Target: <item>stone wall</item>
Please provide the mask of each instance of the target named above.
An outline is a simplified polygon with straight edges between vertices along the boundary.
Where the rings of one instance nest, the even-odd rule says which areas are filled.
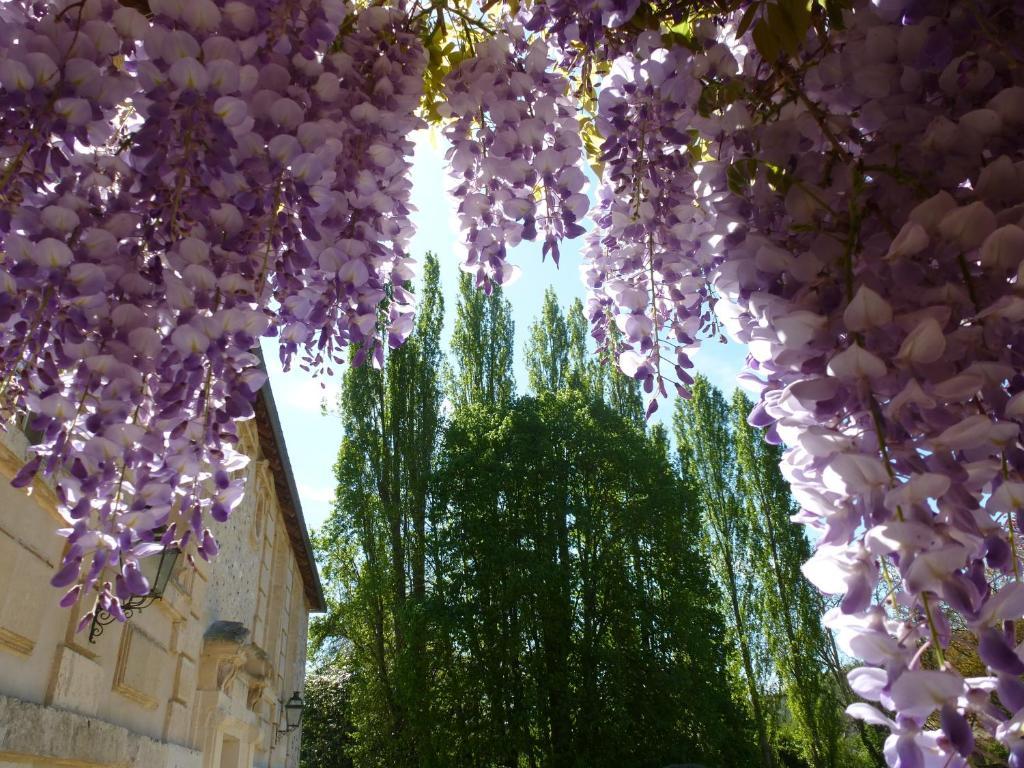
[[[199,751],[175,745],[171,745],[134,733],[123,727],[66,711],[0,695],[0,764],[0,768],[16,765],[25,768],[25,755],[57,756],[74,755],[73,761],[60,763],[69,766],[145,766],[149,768],[200,768],[203,764],[202,755]],[[32,767],[52,766],[46,759],[40,758],[27,763]]]
[[[53,490],[40,480],[28,495],[5,482],[23,462],[28,442],[15,430],[0,435],[0,649],[0,766],[133,766],[179,768],[294,768],[298,762],[299,731],[278,736],[283,701],[302,688],[309,601],[295,552],[254,423],[242,425],[242,445],[251,457],[246,501],[218,532],[222,552],[210,565],[199,560],[194,569],[181,561],[163,597],[122,624],[109,624],[93,644],[74,628],[84,607],[69,611],[58,607],[59,594],[48,583],[61,558],[63,543],[54,530],[65,525],[57,512]]]

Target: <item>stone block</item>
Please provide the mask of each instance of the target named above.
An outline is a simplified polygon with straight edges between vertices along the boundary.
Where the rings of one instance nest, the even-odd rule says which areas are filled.
[[[5,589],[0,592],[0,649],[25,656],[32,653],[40,631],[44,612],[39,610],[37,589]],[[0,584],[22,583],[35,585],[48,583],[53,566],[22,542],[17,541],[0,531]]]
[[[173,700],[183,703],[187,703],[191,701],[197,687],[197,672],[195,662],[187,656],[179,655],[175,675],[175,682],[172,696]]]
[[[140,630],[133,623],[127,622],[124,628],[113,684],[113,690],[137,703],[147,709],[156,709],[159,702],[157,696],[161,686],[161,676],[166,668],[168,654],[162,646]]]
[[[50,707],[46,707],[0,695],[0,754],[0,758],[39,766],[62,765],[104,766],[112,765],[152,768],[201,768],[202,756],[199,752],[178,745],[166,744],[131,732],[124,728],[101,720]]]
[[[202,648],[202,639],[204,628],[201,622],[197,620],[191,619],[179,625],[179,629],[177,641],[176,650],[189,656],[193,661],[199,658]]]
[[[158,604],[161,609],[170,616],[172,621],[179,621],[188,618],[191,613],[191,600],[188,594],[182,590],[181,584],[172,578],[166,588]]]
[[[100,664],[68,646],[64,645],[58,648],[55,663],[56,667],[51,698],[51,705],[85,715],[94,715],[98,709],[99,699],[96,693],[101,690],[103,670]]]
[[[182,702],[172,700],[168,703],[163,737],[165,741],[177,744],[186,744],[189,737],[190,722],[191,718],[189,706]]]

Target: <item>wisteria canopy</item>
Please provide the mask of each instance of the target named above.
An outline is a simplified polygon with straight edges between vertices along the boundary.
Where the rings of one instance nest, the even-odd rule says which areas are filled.
[[[685,391],[692,350],[723,328],[750,350],[744,383],[760,395],[750,421],[787,448],[783,466],[817,548],[804,573],[839,604],[823,618],[845,652],[865,664],[849,673],[851,687],[868,702],[851,705],[850,715],[890,728],[886,759],[899,768],[965,766],[980,733],[1002,746],[1009,766],[1024,766],[1024,661],[1018,648],[1024,604],[1018,533],[1024,529],[1024,68],[1024,8],[996,0],[754,1],[551,0],[350,5],[341,0],[6,0],[0,7],[0,411],[6,423],[26,412],[38,441],[14,485],[29,486],[41,474],[54,484],[67,525],[64,564],[53,580],[66,607],[83,602],[83,627],[99,608],[121,617],[121,601],[149,590],[138,561],[170,544],[207,559],[218,552],[212,529],[240,502],[243,480],[235,423],[250,418],[264,375],[254,350],[260,337],[277,338],[283,363],[329,373],[355,352],[355,363],[379,364],[385,345],[399,346],[412,327],[409,197],[413,130],[440,125],[464,239],[463,266],[484,290],[511,277],[507,250],[535,239],[557,260],[560,241],[582,236],[589,315],[598,344],[617,338],[619,365],[644,383],[652,410],[671,385]],[[954,636],[973,638],[986,675],[966,678],[945,652]],[[587,162],[600,180],[588,193]]]

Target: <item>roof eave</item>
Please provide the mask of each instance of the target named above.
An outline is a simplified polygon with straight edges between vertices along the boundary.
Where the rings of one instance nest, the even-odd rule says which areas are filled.
[[[270,463],[278,499],[289,537],[303,579],[304,591],[308,603],[314,612],[326,612],[326,603],[294,476],[292,472],[285,441],[269,378],[261,390],[255,406],[257,430],[263,454]],[[260,354],[261,364],[267,369]]]

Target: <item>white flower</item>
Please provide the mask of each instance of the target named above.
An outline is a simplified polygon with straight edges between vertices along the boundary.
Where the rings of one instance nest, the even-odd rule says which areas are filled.
[[[946,340],[938,321],[931,317],[925,317],[904,339],[896,356],[897,361],[904,363],[911,363],[926,364],[934,362],[940,358],[946,349]]]
[[[864,349],[859,344],[855,343],[829,360],[828,369],[829,374],[841,379],[851,380],[877,378],[885,375],[887,368],[880,358]]]
[[[893,315],[891,305],[875,291],[863,284],[857,292],[843,313],[844,323],[849,330],[856,332],[862,332],[874,327],[888,324],[892,319]]]

